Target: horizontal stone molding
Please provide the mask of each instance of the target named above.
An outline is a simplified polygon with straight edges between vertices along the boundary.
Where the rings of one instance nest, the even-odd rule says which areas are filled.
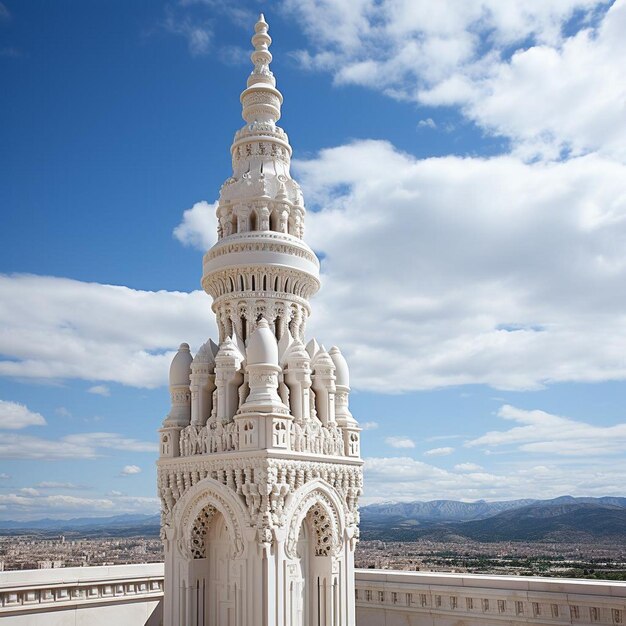
[[[164,563],[91,567],[81,567],[4,572],[0,573],[0,617],[11,614],[48,612],[79,607],[108,605],[129,602],[159,601],[163,596]]]
[[[357,614],[357,626],[368,626],[376,624],[425,623],[444,626],[452,623],[473,626],[521,624],[595,624],[610,625],[626,623],[626,583],[622,582],[530,577],[404,572],[388,570],[356,570],[355,583]],[[428,616],[426,622],[422,622],[418,615]]]

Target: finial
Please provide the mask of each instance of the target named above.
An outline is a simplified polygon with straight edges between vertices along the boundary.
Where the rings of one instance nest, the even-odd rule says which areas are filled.
[[[248,80],[248,86],[254,83],[263,82],[269,83],[275,86],[275,80],[269,68],[272,58],[272,54],[268,51],[272,40],[268,33],[269,26],[264,17],[263,13],[261,13],[258,20],[255,25],[255,33],[251,39],[254,49],[251,55],[251,59],[254,65],[253,71]]]
[[[255,32],[251,39],[254,49],[250,58],[255,66],[247,80],[247,88],[242,92],[240,100],[243,106],[242,116],[248,124],[257,123],[275,124],[280,117],[280,107],[282,103],[282,96],[276,88],[276,81],[269,67],[272,60],[272,55],[269,49],[272,40],[268,33],[269,26],[265,20],[264,15],[260,14],[254,28]]]

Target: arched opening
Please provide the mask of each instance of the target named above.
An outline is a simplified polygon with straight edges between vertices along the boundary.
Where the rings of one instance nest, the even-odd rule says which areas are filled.
[[[186,588],[187,622],[190,626],[235,626],[235,601],[232,581],[229,578],[230,570],[228,566],[231,555],[231,542],[226,522],[222,514],[213,506],[207,505],[200,513],[191,530],[191,543],[193,559],[190,563],[189,582]]]
[[[249,221],[250,231],[256,231],[257,229],[257,216],[256,211],[252,211],[250,214]]]
[[[292,626],[335,626],[339,624],[339,616],[342,612],[340,581],[337,568],[332,567],[335,559],[332,552],[334,534],[336,530],[330,513],[318,502],[311,507],[301,523],[295,553],[295,567],[291,570],[293,574],[287,582],[287,590],[291,593],[288,608]]]

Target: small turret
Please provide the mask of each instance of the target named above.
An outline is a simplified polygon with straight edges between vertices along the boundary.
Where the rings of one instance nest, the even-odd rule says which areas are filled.
[[[190,385],[190,369],[193,358],[191,354],[189,345],[186,343],[182,343],[170,366],[169,377],[169,382],[171,388],[173,386]]]
[[[212,397],[215,386],[215,356],[218,350],[218,346],[211,340],[203,344],[194,358],[191,365],[190,387],[191,393],[191,423],[196,426],[203,426],[206,422],[211,413],[212,407]]]
[[[163,422],[163,426],[160,430],[161,438],[161,456],[171,457],[179,456],[179,431],[190,424],[191,416],[191,398],[190,385],[191,365],[193,360],[188,343],[182,343],[170,366],[169,377],[169,384],[171,400],[171,407],[169,413]]]
[[[352,415],[349,409],[349,369],[346,361],[339,349],[335,345],[330,350],[329,354],[335,366],[336,385],[335,404],[335,415],[338,426],[342,429],[344,444],[344,455],[358,458],[360,454],[360,429],[357,422]]]
[[[330,356],[322,345],[313,356],[311,366],[313,370],[313,378],[312,387],[315,393],[316,406],[317,414],[323,425],[335,424],[335,395],[336,391],[335,380],[335,366]],[[313,339],[306,348],[309,354],[316,348],[317,344]]]

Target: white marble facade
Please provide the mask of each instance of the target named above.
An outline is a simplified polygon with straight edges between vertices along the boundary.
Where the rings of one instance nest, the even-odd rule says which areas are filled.
[[[162,536],[165,548],[164,625],[169,626],[351,626],[355,625],[354,550],[358,534],[358,500],[362,485],[360,430],[349,409],[349,371],[339,348],[327,349],[314,339],[305,340],[306,321],[311,311],[309,299],[319,288],[319,261],[304,241],[305,211],[301,188],[290,176],[291,148],[286,133],[277,126],[283,99],[270,68],[268,25],[262,15],[256,24],[251,57],[254,67],[241,96],[245,125],[236,133],[231,149],[233,173],[221,187],[218,210],[218,242],[204,255],[202,285],[212,299],[220,336],[207,340],[193,357],[187,344],[182,344],[170,368],[171,409],[161,426],[158,487],[162,505]]]

